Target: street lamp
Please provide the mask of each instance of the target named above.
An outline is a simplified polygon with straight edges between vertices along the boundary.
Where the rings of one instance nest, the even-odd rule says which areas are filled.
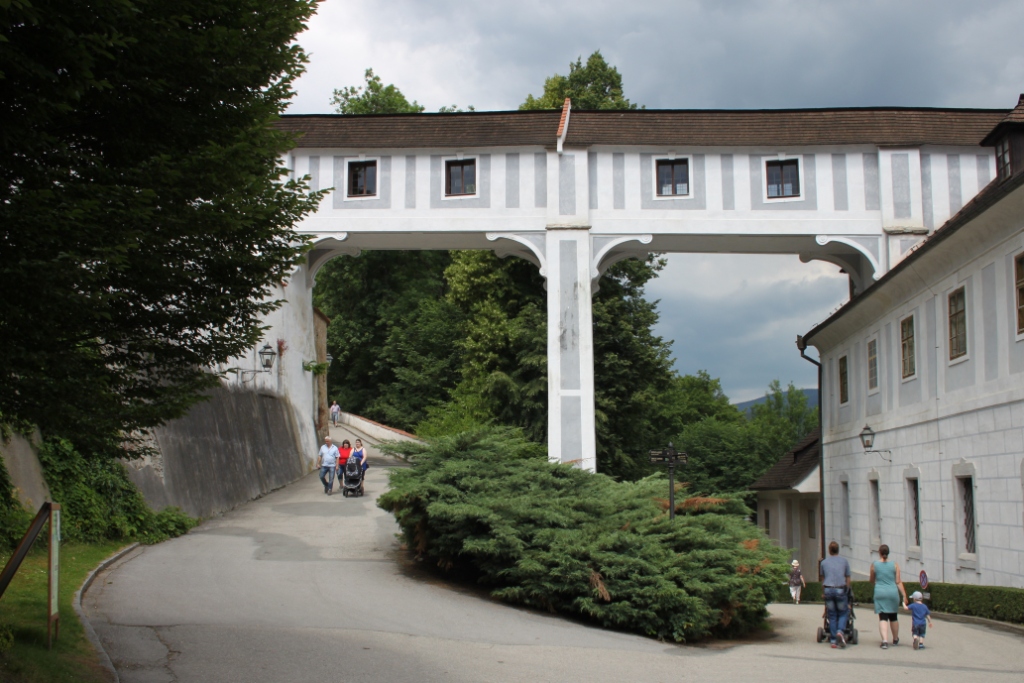
[[[870,453],[878,454],[884,460],[891,462],[891,449],[879,450],[873,449],[875,433],[868,425],[865,425],[859,435],[865,454]],[[882,453],[890,455],[887,459]]]
[[[272,368],[277,355],[276,351],[272,348],[270,344],[266,343],[258,353],[262,367],[264,372],[270,372]]]

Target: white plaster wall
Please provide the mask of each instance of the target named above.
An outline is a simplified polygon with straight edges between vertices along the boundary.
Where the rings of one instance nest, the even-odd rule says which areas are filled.
[[[850,544],[843,550],[855,571],[866,575],[875,549],[869,530],[869,472],[878,471],[881,516],[881,541],[887,544],[909,579],[925,569],[931,580],[1024,587],[1024,362],[1024,337],[1016,335],[1012,257],[1024,250],[1024,216],[1017,216],[1003,235],[1010,235],[990,246],[975,242],[974,253],[957,248],[947,250],[948,258],[917,267],[923,281],[919,291],[904,300],[892,302],[887,313],[862,327],[822,353],[826,374],[824,395],[826,475],[826,523],[829,539],[840,540],[840,479],[848,477],[851,501]],[[961,530],[955,492],[954,468],[959,462],[974,466],[977,568],[962,566],[959,560]],[[965,358],[949,361],[947,295],[962,284],[966,287],[968,306],[968,353]],[[917,377],[905,381],[900,375],[899,320],[912,311],[917,317]],[[908,544],[906,475],[911,467],[920,472],[921,542],[919,558]],[[877,333],[879,341],[880,412],[867,414],[866,341]],[[836,365],[842,354],[850,357],[851,404],[839,407]],[[875,448],[891,453],[864,454],[858,435],[866,422],[876,432]],[[986,295],[982,281],[984,269],[994,269],[994,289]],[[911,386],[920,392],[917,400],[905,400]],[[885,340],[885,327],[890,326],[890,338]],[[925,313],[933,305],[934,316]]]

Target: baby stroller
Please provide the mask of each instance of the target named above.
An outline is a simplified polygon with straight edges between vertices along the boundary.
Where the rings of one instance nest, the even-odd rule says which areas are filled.
[[[843,632],[845,639],[848,644],[856,645],[858,642],[858,631],[854,626],[855,618],[852,588],[848,588],[847,598],[848,612],[848,617],[845,630]],[[830,634],[831,636],[827,605],[823,614],[823,625],[817,629],[817,642],[819,643],[830,640]]]
[[[346,462],[342,474],[343,496],[347,497],[351,495],[364,495],[364,490],[363,482],[364,474],[360,458],[351,455]]]

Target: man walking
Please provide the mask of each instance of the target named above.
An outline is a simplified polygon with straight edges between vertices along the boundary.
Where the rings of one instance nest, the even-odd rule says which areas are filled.
[[[847,560],[839,556],[839,544],[834,541],[829,544],[829,557],[824,559],[820,563],[820,574],[823,587],[823,594],[829,621],[830,641],[833,648],[845,648],[846,642],[844,633],[847,625],[849,610],[849,589],[851,585],[851,570]]]
[[[333,445],[331,437],[327,436],[319,451],[317,465],[320,470],[320,479],[324,486],[324,493],[330,496],[333,488],[335,473],[340,455],[338,448]]]
[[[334,401],[330,407],[330,418],[334,427],[337,427],[340,416],[341,409],[337,402],[338,401]]]

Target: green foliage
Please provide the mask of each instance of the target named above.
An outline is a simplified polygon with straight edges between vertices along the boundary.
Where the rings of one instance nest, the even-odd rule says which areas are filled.
[[[119,461],[104,457],[85,458],[67,439],[50,438],[45,440],[38,453],[43,472],[53,500],[62,505],[62,538],[67,541],[98,542],[106,539],[119,540],[137,540],[147,543],[154,543],[185,533],[198,522],[176,508],[168,508],[158,513],[151,510]]]
[[[545,80],[543,93],[539,98],[529,94],[524,102],[519,108],[523,110],[561,109],[566,97],[571,98],[573,109],[592,110],[611,110],[636,109],[638,105],[630,103],[623,95],[622,77],[616,68],[608,64],[599,51],[595,51],[584,66],[580,56],[575,63],[570,63],[568,76],[557,74]]]
[[[778,380],[773,380],[767,389],[765,402],[751,406],[751,419],[760,437],[766,441],[768,450],[776,454],[776,458],[784,453],[818,426],[817,407],[808,405],[806,394],[791,383],[784,392]]]
[[[1007,587],[941,583],[931,582],[927,590],[931,597],[925,601],[933,611],[966,616],[972,616],[1024,625],[1024,589]],[[854,601],[858,603],[873,603],[874,585],[866,581],[855,581],[852,585],[854,592]],[[822,588],[819,582],[808,582],[801,599],[806,602],[822,602]],[[775,602],[787,602],[791,599],[787,587],[781,585]],[[917,582],[903,582],[908,595],[921,589]]]
[[[12,627],[7,624],[0,624],[0,654],[7,652],[14,645],[14,635]]]
[[[334,90],[330,103],[338,114],[378,114],[419,113],[425,108],[416,101],[409,102],[397,87],[392,84],[384,85],[379,76],[375,75],[372,69],[367,69],[365,73],[365,86],[348,86]]]
[[[302,182],[284,182],[280,156],[292,146],[291,137],[271,125],[285,107],[306,57],[293,41],[316,6],[312,0],[55,0],[0,3],[0,286],[0,334],[5,344],[5,371],[0,374],[0,412],[6,420],[38,425],[45,434],[64,434],[89,451],[116,455],[125,436],[181,414],[218,380],[206,369],[255,345],[262,335],[262,316],[277,305],[267,298],[304,250],[291,227],[318,204],[319,194],[308,194]]]
[[[15,496],[13,484],[3,459],[0,457],[0,551],[14,548],[23,536],[32,518],[31,513],[23,507]]]
[[[511,429],[490,429],[441,438],[426,444],[394,444],[390,448],[411,458],[414,467],[392,471],[390,489],[377,503],[395,515],[410,550],[443,570],[474,577],[501,600],[587,619],[602,626],[680,642],[712,636],[729,637],[755,629],[767,615],[765,607],[786,575],[786,553],[765,540],[758,529],[745,520],[749,512],[737,496],[679,498],[678,517],[673,524],[667,516],[666,481],[659,474],[630,484],[545,461],[542,448]]]

